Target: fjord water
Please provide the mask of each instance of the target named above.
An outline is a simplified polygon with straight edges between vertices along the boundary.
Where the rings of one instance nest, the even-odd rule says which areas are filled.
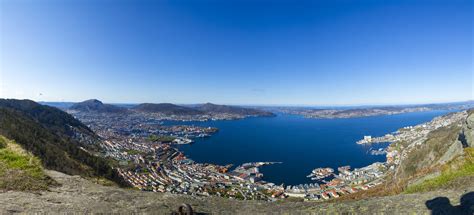
[[[372,155],[368,152],[371,146],[357,145],[356,141],[367,135],[378,136],[395,131],[399,128],[426,122],[437,116],[447,113],[445,110],[394,115],[345,119],[309,119],[293,115],[280,114],[275,117],[259,117],[228,121],[189,122],[183,123],[201,126],[210,126],[219,128],[219,132],[208,138],[198,139],[194,144],[178,146],[186,156],[198,162],[220,164],[230,164],[239,165],[246,162],[267,161],[278,161],[284,163],[262,167],[261,171],[264,175],[264,180],[278,184],[293,185],[313,182],[305,176],[310,173],[312,169],[319,167],[329,167],[336,168],[345,165],[349,165],[354,168],[362,167],[378,161],[385,161],[385,155]],[[166,124],[184,124],[175,122],[169,122]]]

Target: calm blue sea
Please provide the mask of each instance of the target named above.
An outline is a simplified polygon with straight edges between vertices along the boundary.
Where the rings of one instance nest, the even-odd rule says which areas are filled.
[[[280,114],[276,117],[270,118],[260,117],[229,121],[187,122],[169,122],[165,124],[184,124],[202,126],[210,126],[220,128],[219,132],[209,138],[199,139],[192,145],[178,146],[188,157],[198,162],[212,163],[224,165],[229,164],[239,165],[246,162],[265,161],[278,161],[284,163],[262,167],[261,171],[264,175],[264,180],[278,184],[293,185],[313,182],[305,177],[316,167],[328,167],[337,168],[338,166],[349,165],[356,168],[365,166],[377,161],[385,161],[385,155],[369,155],[370,146],[357,145],[356,141],[367,135],[378,136],[393,132],[402,127],[426,122],[437,116],[446,114],[446,111],[432,111],[397,115],[344,119],[307,119],[300,116]]]

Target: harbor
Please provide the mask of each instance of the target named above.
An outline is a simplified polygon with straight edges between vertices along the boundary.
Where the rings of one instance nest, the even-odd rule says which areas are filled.
[[[354,143],[357,137],[344,135],[338,130],[331,130],[332,135],[328,134],[329,125],[326,121],[287,115],[280,115],[274,118],[251,118],[233,121],[177,122],[164,122],[149,120],[144,123],[135,118],[114,119],[113,117],[89,118],[83,119],[104,139],[106,156],[119,161],[120,166],[118,170],[121,176],[135,187],[145,191],[179,193],[197,196],[207,196],[212,195],[245,200],[254,199],[272,201],[282,198],[298,197],[314,201],[321,201],[368,189],[381,183],[383,177],[390,168],[387,162],[394,153],[390,152],[386,156],[372,154],[381,152],[375,147],[370,148]],[[374,123],[372,130],[381,133],[396,129],[397,123],[393,123],[391,127],[384,127],[392,117],[380,117],[379,124]],[[342,119],[347,126],[357,131],[359,122],[367,119]],[[288,137],[288,126],[298,128],[299,135]],[[277,160],[279,162],[258,162],[262,160],[267,161]],[[248,133],[253,133],[252,138],[248,139]],[[322,142],[314,143],[314,138]],[[421,121],[424,117],[414,118]],[[415,123],[416,120],[404,123]],[[319,131],[313,128],[324,128]],[[363,134],[361,129],[357,134]]]

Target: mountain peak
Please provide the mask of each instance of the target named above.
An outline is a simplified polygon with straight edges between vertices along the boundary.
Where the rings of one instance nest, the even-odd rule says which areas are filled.
[[[111,113],[116,112],[125,112],[128,110],[127,109],[120,107],[108,104],[103,104],[100,100],[94,99],[90,99],[82,102],[77,103],[71,106],[70,109],[79,111],[88,112],[92,111],[101,112],[107,112]]]
[[[103,104],[100,100],[96,99],[88,99],[90,100],[86,100],[82,102],[79,103],[84,103],[99,104]]]

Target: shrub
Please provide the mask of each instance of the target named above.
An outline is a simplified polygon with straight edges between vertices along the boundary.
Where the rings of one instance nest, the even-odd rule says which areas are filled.
[[[6,140],[2,137],[0,137],[0,149],[7,147],[6,146]]]

